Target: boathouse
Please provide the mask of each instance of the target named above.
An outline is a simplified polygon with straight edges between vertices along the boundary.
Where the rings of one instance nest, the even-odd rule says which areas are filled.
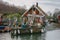
[[[35,4],[37,5],[32,5],[32,7],[25,12],[22,16],[23,19],[26,18],[27,18],[26,21],[29,22],[32,20],[33,21],[38,20],[38,23],[40,19],[44,21],[46,20],[44,19],[48,16],[47,15],[38,5],[38,3]],[[22,20],[22,21],[23,21],[24,20]]]
[[[23,26],[21,26],[23,29],[27,29],[30,30],[32,32],[33,29],[33,34],[34,32],[40,32],[42,28],[43,29],[43,26],[42,25],[44,25],[47,15],[38,5],[38,3],[36,3],[36,5],[32,5],[32,7],[25,12],[25,13],[21,16],[21,22]],[[32,30],[30,30],[30,29],[32,29]],[[29,29],[29,28],[31,28]],[[26,30],[25,31],[26,31]]]
[[[42,26],[46,23],[45,22],[47,15],[38,5],[38,3],[35,4],[37,5],[31,5],[33,6],[24,13],[23,14],[21,17],[21,23],[20,21],[21,25],[20,28],[17,28],[20,30],[20,34],[24,34],[27,33],[25,34],[30,33],[37,33],[44,32],[45,26]]]

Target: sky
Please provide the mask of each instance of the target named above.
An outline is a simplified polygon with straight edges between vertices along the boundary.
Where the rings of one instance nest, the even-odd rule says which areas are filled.
[[[8,2],[8,3],[13,5],[13,4],[17,6],[22,6],[26,5],[27,9],[29,9],[32,5],[36,4],[37,1],[40,8],[41,7],[43,11],[45,11],[47,13],[49,11],[53,13],[54,9],[56,8],[60,9],[60,0],[4,0],[2,1]]]

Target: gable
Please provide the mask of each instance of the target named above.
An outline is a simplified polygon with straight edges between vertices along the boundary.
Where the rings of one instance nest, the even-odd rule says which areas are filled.
[[[36,7],[46,16],[48,16],[40,7]]]
[[[33,5],[30,9],[25,12],[22,16],[23,18],[23,16],[27,16],[29,14],[33,14],[34,11],[36,14],[37,15],[43,16],[47,16],[47,14],[40,8]]]

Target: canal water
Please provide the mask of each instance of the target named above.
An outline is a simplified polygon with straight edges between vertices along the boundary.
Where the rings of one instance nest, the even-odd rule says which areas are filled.
[[[40,33],[38,34],[34,34],[28,35],[30,34],[24,35],[18,35],[14,36],[9,33],[0,33],[0,40],[60,40],[60,27],[59,29],[60,26],[56,26],[56,24],[52,23],[47,25],[46,26],[46,32],[41,34]]]
[[[60,40],[60,30],[52,30],[54,31],[49,31],[45,33],[41,34],[37,34],[27,35],[29,34],[25,35],[21,35],[15,36],[10,35],[10,33],[0,33],[0,40]]]

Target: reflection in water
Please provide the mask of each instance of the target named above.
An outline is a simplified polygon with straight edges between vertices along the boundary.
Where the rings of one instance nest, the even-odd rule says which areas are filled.
[[[14,35],[12,39],[15,40],[60,40],[60,30],[52,30],[54,31],[49,31],[45,33],[41,34],[37,34],[25,35],[15,36]]]
[[[34,34],[28,35],[30,34],[24,35],[17,35],[13,36],[9,34],[11,33],[0,33],[0,40],[60,40],[60,30],[52,30],[54,31],[49,31],[45,33],[41,34]]]
[[[60,28],[59,28],[59,30],[56,30],[56,28],[58,29],[58,26],[57,27],[55,25],[53,25],[54,23],[52,23],[46,26],[46,30],[48,31],[46,33],[43,33],[43,34],[31,34],[31,35],[28,34],[27,35],[16,35],[16,36],[12,36],[12,35],[10,35],[10,33],[0,33],[0,40],[60,40]],[[60,27],[60,26],[59,27]],[[54,29],[55,29],[55,30]],[[50,30],[50,31],[49,31]]]
[[[34,34],[30,35],[24,35],[16,36],[12,36],[12,39],[15,40],[45,40],[45,34]]]

